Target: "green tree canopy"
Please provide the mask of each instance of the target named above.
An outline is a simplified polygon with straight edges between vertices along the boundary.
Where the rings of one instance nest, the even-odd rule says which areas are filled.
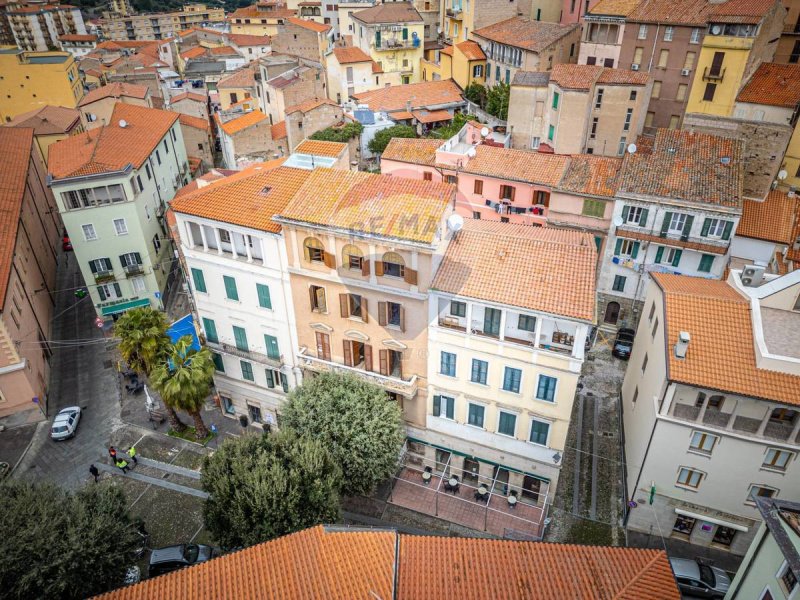
[[[446,140],[458,133],[467,121],[474,121],[478,119],[473,115],[469,115],[462,113],[456,113],[453,119],[449,124],[431,131],[427,137]]]
[[[342,477],[341,471],[322,440],[302,438],[292,431],[284,428],[278,434],[248,435],[226,440],[214,454],[205,459],[202,472],[202,486],[211,496],[205,503],[204,516],[206,527],[224,548],[247,546],[268,540],[318,524],[337,521],[340,507],[339,489]]]
[[[490,114],[502,120],[506,120],[508,116],[508,112],[510,92],[510,85],[501,82],[488,89],[486,106],[485,110]]]
[[[358,122],[350,122],[340,127],[330,127],[317,131],[309,137],[313,140],[330,141],[346,143],[355,137],[359,136],[363,130],[363,126]]]
[[[382,154],[392,138],[416,138],[417,136],[415,128],[408,125],[397,124],[388,128],[378,131],[373,138],[368,142],[368,150],[374,154]]]
[[[115,335],[120,338],[119,347],[120,353],[131,369],[148,375],[160,359],[170,342],[167,332],[168,327],[164,313],[148,307],[130,309],[122,314],[114,326]]]
[[[90,484],[73,495],[52,484],[37,484],[9,479],[0,486],[0,552],[3,560],[0,569],[0,588],[5,598],[88,598],[122,585],[128,568],[136,564],[135,552],[141,541],[133,521],[128,514],[126,497],[118,487]]]
[[[379,483],[394,473],[397,466],[399,453],[405,436],[400,407],[389,399],[383,389],[354,375],[334,373],[325,373],[307,379],[291,392],[282,414],[282,422],[296,430],[299,434],[320,441],[330,450],[342,469],[344,478],[342,493],[348,495],[368,493]]]
[[[487,91],[485,85],[474,82],[467,86],[464,93],[465,97],[472,102],[478,105],[483,109],[486,105],[487,95]]]

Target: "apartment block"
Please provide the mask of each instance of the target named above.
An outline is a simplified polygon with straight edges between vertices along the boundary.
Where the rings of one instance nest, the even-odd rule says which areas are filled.
[[[167,205],[179,188],[188,183],[190,176],[187,156],[177,113],[118,102],[108,125],[63,140],[51,146],[48,165],[49,185],[53,192],[91,300],[99,317],[112,318],[133,307],[144,306],[162,308],[173,257],[163,216]]]
[[[775,55],[774,61],[780,63],[797,64],[800,60],[800,4],[794,0],[785,0],[783,4],[787,11],[782,32]]]
[[[11,2],[6,5],[4,11],[16,44],[21,50],[43,52],[60,47],[59,37],[69,35],[86,35],[87,31],[79,8],[66,4],[62,4],[57,0],[51,3],[43,3]]]
[[[4,93],[0,97],[0,121],[7,122],[16,116],[47,105],[75,108],[84,95],[84,91],[77,63],[73,56],[67,52],[25,52],[16,48],[6,47],[0,49],[0,75]]]
[[[449,185],[336,169],[316,168],[286,208],[274,220],[282,224],[298,327],[299,365],[306,372],[338,371],[352,373],[384,388],[390,398],[401,405],[406,422],[425,427],[427,408],[428,291],[451,234],[445,222],[451,212],[455,189]]]
[[[640,5],[640,0],[604,0],[597,2],[584,14],[582,19],[585,24],[580,42],[579,64],[596,65],[613,68],[622,66],[628,68],[620,64],[620,55],[626,24],[625,19]],[[570,8],[574,9],[574,1]],[[567,14],[573,14],[574,10]]]
[[[184,5],[181,11],[161,13],[136,14],[129,12],[120,13],[115,11],[113,6],[110,12],[104,13],[103,18],[99,20],[99,24],[105,38],[112,40],[164,40],[178,35],[181,31],[212,24],[223,24],[225,20],[224,8],[210,7],[204,4],[190,4]]]
[[[286,250],[281,226],[272,221],[273,215],[281,212],[310,175],[310,171],[276,165],[275,161],[253,166],[231,178],[223,178],[177,197],[170,205],[175,214],[186,271],[205,344],[213,352],[216,369],[214,379],[223,415],[234,418],[244,414],[252,425],[268,424],[275,425],[287,393],[302,381],[298,366],[295,311],[292,299]]]
[[[622,388],[622,407],[625,430],[627,500],[637,503],[627,513],[628,538],[638,545],[679,548],[693,556],[741,559],[756,536],[762,518],[755,499],[797,498],[800,486],[796,461],[800,429],[798,356],[793,341],[800,330],[800,272],[757,280],[733,269],[725,282],[665,273],[654,273],[645,295],[644,308]]]
[[[500,82],[510,84],[517,70],[532,71],[550,71],[556,64],[576,63],[578,58],[578,48],[580,41],[580,26],[541,22],[522,17],[516,17],[472,31],[471,36],[480,46],[487,58],[486,71],[486,84],[490,86]]]
[[[274,36],[279,33],[279,26],[283,25],[289,17],[296,17],[296,9],[287,8],[286,2],[278,0],[266,0],[236,10],[226,18],[230,26],[230,34],[265,35]]]
[[[257,99],[257,91],[255,77],[257,69],[257,65],[248,65],[236,71],[221,78],[216,85],[219,96],[220,109],[227,112],[232,106],[237,104],[241,101],[251,98]]]
[[[0,127],[0,143],[4,149],[4,159],[0,168],[0,177],[4,183],[0,196],[0,209],[4,215],[3,235],[0,245],[0,416],[30,411],[33,419],[48,415],[48,392],[50,361],[52,352],[49,342],[55,302],[56,270],[60,254],[61,222],[56,211],[53,196],[46,184],[46,168],[34,141],[34,132],[31,128]]]
[[[601,265],[598,287],[599,308],[603,323],[613,326],[621,323],[635,326],[641,315],[642,303],[652,272],[676,273],[714,279],[721,279],[727,266],[731,241],[742,212],[743,180],[742,143],[736,140],[704,134],[660,129],[650,147],[640,141],[636,152],[625,157],[612,216],[612,224]]]
[[[429,299],[428,405],[425,429],[409,426],[409,437],[424,443],[425,464],[447,464],[451,473],[463,474],[463,483],[477,489],[482,485],[492,488],[497,496],[514,496],[519,517],[514,527],[535,537],[541,533],[544,517],[557,487],[575,393],[584,357],[584,345],[595,314],[595,271],[597,259],[594,242],[589,234],[468,219],[451,241],[432,284]],[[543,283],[554,276],[559,286]]]
[[[518,71],[512,83],[508,123],[512,130],[512,141],[517,148],[546,149],[561,154],[587,153],[608,156],[622,156],[627,146],[642,133],[652,86],[651,78],[645,73],[587,65],[555,65],[550,73],[532,73]]]
[[[303,18],[289,17],[279,27],[279,33],[273,39],[272,45],[273,51],[299,57],[316,63],[320,65],[324,64],[325,56],[332,48],[334,35],[331,25],[323,24]]]
[[[63,51],[68,52],[77,58],[80,58],[94,51],[98,42],[97,36],[93,34],[66,34],[58,36],[59,48]]]

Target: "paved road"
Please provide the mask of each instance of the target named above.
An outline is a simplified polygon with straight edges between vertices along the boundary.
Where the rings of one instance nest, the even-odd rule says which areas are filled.
[[[31,447],[17,469],[16,476],[50,480],[72,489],[87,481],[89,463],[104,459],[110,434],[117,428],[121,427],[118,377],[113,361],[113,341],[104,342],[103,333],[95,326],[95,312],[89,296],[81,300],[75,298],[73,288],[83,285],[83,279],[77,266],[75,256],[70,254],[65,262],[60,266],[57,279],[56,303],[51,337],[54,351],[51,361],[50,391],[48,412],[49,418],[38,426]],[[55,443],[49,437],[49,428],[54,416],[62,407],[80,405],[84,412],[75,439]]]

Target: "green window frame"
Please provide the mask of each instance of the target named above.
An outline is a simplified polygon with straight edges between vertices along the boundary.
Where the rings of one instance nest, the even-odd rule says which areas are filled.
[[[223,277],[226,293],[227,298],[235,301],[239,301],[238,291],[235,278],[230,276],[224,275]]]
[[[248,342],[245,329],[237,326],[232,326],[235,342],[236,348],[242,351],[249,351]]]
[[[583,200],[582,215],[591,217],[602,218],[604,215],[606,203],[600,200],[587,199]]]
[[[559,107],[560,94],[558,92],[554,92],[553,96],[552,107],[553,109],[557,110]]]
[[[528,315],[519,315],[518,324],[518,329],[523,330],[521,331],[535,332],[536,326],[536,317]]]
[[[243,379],[250,381],[254,381],[254,376],[252,367],[251,363],[242,360],[240,363],[241,370]]]
[[[212,360],[214,364],[216,371],[223,373],[225,372],[223,359],[221,355],[212,351]]]
[[[706,273],[710,272],[713,265],[715,259],[714,255],[704,254],[701,257],[700,263],[698,269],[699,272],[706,272]]]
[[[202,319],[207,341],[213,343],[219,343],[219,341],[215,322],[211,319],[203,317]]]
[[[441,417],[454,420],[454,408],[455,400],[453,397],[436,395],[433,398],[433,416]]]
[[[468,424],[474,426],[482,428],[484,427],[485,407],[481,405],[470,403],[468,410]]]
[[[264,336],[267,355],[270,359],[280,360],[281,356],[279,348],[278,341],[276,337],[271,335],[265,334]]]
[[[540,374],[539,377],[536,396],[537,399],[549,402],[554,402],[557,383],[557,378]]]
[[[256,286],[259,305],[260,307],[268,309],[272,309],[271,299],[269,287],[263,284],[257,283]]]
[[[521,379],[522,371],[519,369],[506,366],[504,372],[503,384],[502,389],[509,392],[516,393],[520,392]]]
[[[487,307],[484,312],[484,319],[483,332],[488,335],[498,336],[500,331],[501,315],[501,310]]]
[[[456,376],[456,354],[443,351],[441,353],[441,361],[440,372],[442,375],[454,377]]]
[[[515,435],[517,415],[516,414],[503,411],[499,411],[498,429],[498,433],[509,436],[514,437]]]
[[[488,367],[488,362],[478,359],[472,359],[471,382],[486,385],[487,381]]]
[[[614,280],[612,286],[612,291],[616,291],[623,292],[625,285],[627,277],[619,275],[615,275]]]
[[[195,268],[191,268],[192,278],[196,292],[207,293],[207,289],[205,283],[203,271],[200,269]]]
[[[554,137],[555,129],[554,125],[549,125],[548,134],[548,139],[549,141],[553,141]]]
[[[450,304],[450,314],[453,316],[462,317],[466,317],[466,304],[467,303],[453,300]]]
[[[546,422],[533,419],[531,422],[531,431],[529,441],[538,445],[546,446],[547,444],[549,434],[550,424]]]

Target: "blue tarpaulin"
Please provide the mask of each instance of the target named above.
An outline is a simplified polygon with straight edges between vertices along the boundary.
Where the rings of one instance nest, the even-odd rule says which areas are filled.
[[[191,314],[189,314],[175,322],[168,328],[167,332],[172,342],[174,343],[183,336],[190,335],[192,338],[192,344],[191,348],[199,351],[201,347],[196,331],[196,329]]]

